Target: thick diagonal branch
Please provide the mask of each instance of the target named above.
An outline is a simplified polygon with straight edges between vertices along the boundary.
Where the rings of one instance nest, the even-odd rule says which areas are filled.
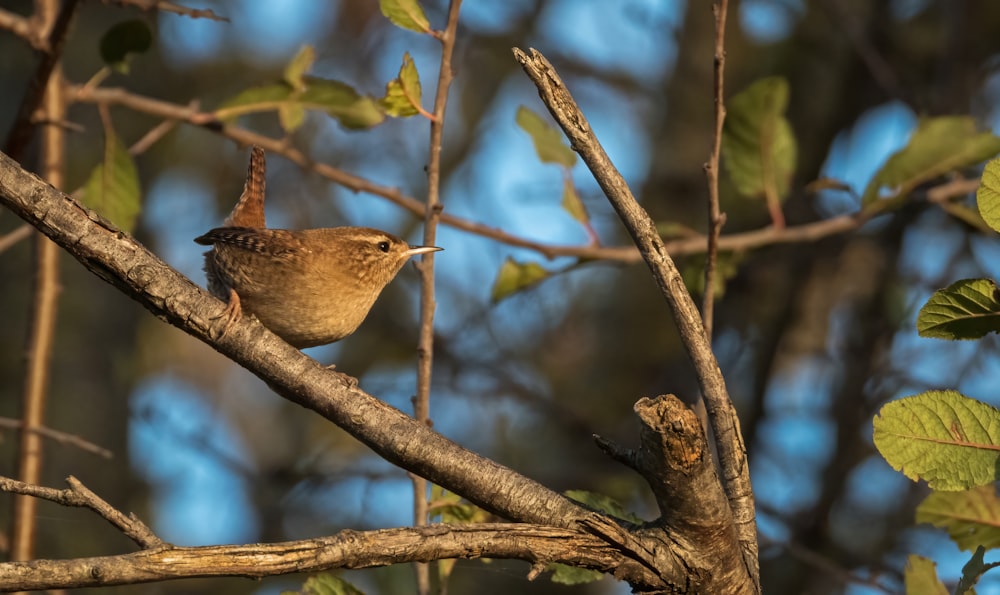
[[[86,267],[161,318],[209,345],[264,380],[281,396],[314,411],[336,424],[388,461],[463,496],[484,509],[511,520],[574,529],[597,515],[534,481],[462,447],[391,406],[370,395],[275,336],[250,316],[235,323],[224,337],[216,339],[224,304],[205,292],[120,230],[0,154],[0,202],[51,238]],[[621,579],[642,583],[649,572],[636,562],[625,561],[619,573]],[[661,576],[670,581],[683,580],[683,569],[664,558]]]

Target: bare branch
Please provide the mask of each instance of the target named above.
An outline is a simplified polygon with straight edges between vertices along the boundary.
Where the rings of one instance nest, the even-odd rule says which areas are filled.
[[[0,29],[7,30],[27,41],[35,50],[45,51],[47,48],[47,41],[40,30],[38,19],[25,17],[4,9],[0,9]]]
[[[246,145],[259,145],[271,153],[280,155],[304,169],[356,192],[362,192],[382,197],[418,217],[424,217],[425,204],[393,187],[381,185],[314,160],[282,139],[275,139],[232,125],[224,125],[208,112],[201,112],[196,107],[176,104],[134,94],[120,88],[105,88],[89,89],[77,85],[69,87],[75,101],[119,105],[144,113],[199,126]],[[591,260],[631,263],[641,262],[643,257],[634,245],[614,247],[586,245],[554,245],[532,240],[486,225],[446,213],[441,213],[440,220],[443,224],[509,245],[534,250],[546,258],[569,257]],[[721,236],[717,245],[720,251],[747,250],[775,244],[808,242],[855,230],[868,220],[859,214],[847,215],[782,229],[769,228]],[[700,254],[706,252],[707,236],[694,234],[684,238],[667,241],[663,244],[668,253],[674,256]]]
[[[630,232],[668,303],[686,349],[694,365],[715,433],[723,481],[744,551],[744,563],[750,576],[757,577],[757,541],[754,505],[745,448],[735,410],[729,397],[721,371],[713,353],[697,308],[690,295],[652,220],[635,199],[622,176],[610,160],[587,121],[551,64],[536,50],[531,50],[529,55],[514,47],[514,56],[531,80],[536,84],[543,102],[567,135],[573,147],[582,157]]]
[[[119,4],[123,6],[132,6],[148,12],[153,11],[176,14],[195,19],[202,18],[216,21],[229,22],[228,18],[217,15],[210,9],[197,9],[183,6],[162,0],[102,0],[106,3],[111,2]]]
[[[424,245],[431,246],[435,245],[437,229],[443,207],[440,196],[441,164],[444,125],[449,89],[453,78],[452,59],[456,41],[461,0],[451,0],[445,29],[436,36],[442,45],[438,79],[433,112],[430,119],[429,155],[427,168],[428,184],[427,198],[424,210]],[[417,350],[418,357],[416,394],[414,398],[414,418],[423,423],[430,425],[430,395],[434,349],[434,318],[436,306],[435,287],[435,256],[433,252],[423,255],[417,266],[421,278],[420,307],[420,326]],[[416,474],[411,474],[414,493],[414,524],[420,526],[427,523],[428,511],[427,481]],[[416,564],[417,592],[421,595],[429,595],[431,586],[429,567],[425,564]]]
[[[25,239],[31,235],[33,229],[29,224],[25,224],[18,227],[6,234],[0,237],[0,253],[5,251],[22,240]]]
[[[61,4],[61,9],[55,17],[48,35],[45,51],[27,87],[19,108],[18,113],[4,144],[4,152],[19,161],[21,154],[31,137],[34,126],[32,115],[40,104],[50,77],[61,55],[68,33],[69,26],[79,4],[79,0],[67,0]]]
[[[10,418],[0,417],[0,427],[37,433],[42,436],[63,444],[70,445],[85,451],[107,459],[113,459],[113,453],[109,450],[86,440],[79,436],[42,426],[36,426],[25,429],[24,424],[21,420]],[[29,225],[28,229],[33,229]]]
[[[71,488],[62,490],[39,486],[0,476],[0,491],[43,499],[67,506],[87,508],[95,512],[143,548],[162,547],[165,543],[134,515],[126,515],[119,511],[88,489],[74,477],[70,476],[66,480]],[[31,588],[25,585],[14,585],[21,589]],[[0,577],[8,576],[0,569]]]
[[[356,569],[386,566],[391,564],[452,558],[478,558],[521,559],[538,566],[559,562],[619,575],[629,563],[625,556],[602,540],[578,530],[534,525],[493,523],[468,525],[434,525],[360,532],[347,530],[330,537],[270,544],[188,547],[159,546],[131,554],[70,560],[43,560],[0,564],[0,590],[72,588],[132,584],[185,578],[235,576],[253,578],[305,572],[318,572],[337,568]],[[644,585],[658,584],[653,573],[646,572]]]
[[[723,128],[726,112],[724,101],[725,37],[725,30],[728,7],[728,0],[716,0],[713,5],[713,12],[715,20],[714,81],[714,125],[712,145],[709,160],[704,166],[709,189],[707,246],[702,311],[705,333],[710,342],[713,335],[713,325],[715,294],[716,271],[719,237],[726,218],[720,211],[719,196],[719,167]]]

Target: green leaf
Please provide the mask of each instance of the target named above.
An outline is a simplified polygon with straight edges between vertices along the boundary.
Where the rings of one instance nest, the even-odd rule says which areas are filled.
[[[307,87],[300,91],[283,82],[247,89],[227,101],[215,111],[214,115],[221,120],[229,120],[246,114],[262,112],[298,109],[321,111],[336,119],[344,127],[350,129],[370,128],[381,123],[385,117],[374,99],[360,94],[348,85],[338,81],[306,76],[301,78]],[[290,123],[294,123],[296,113],[289,111],[285,115]]]
[[[102,37],[99,44],[99,49],[102,60],[110,67],[122,73],[129,73],[128,60],[131,54],[141,54],[149,50],[152,44],[152,33],[149,27],[144,21],[136,19],[121,22],[111,27]]]
[[[994,281],[987,279],[964,279],[956,282],[946,288],[936,291],[921,309],[917,317],[917,329],[921,337],[940,338],[953,340],[978,339],[991,332],[1000,332],[1000,294]]]
[[[997,465],[1000,460],[1000,410],[952,391],[929,391],[921,394],[886,403],[874,420],[874,442],[876,447],[891,466],[913,480],[924,479],[934,490],[951,491],[964,490],[988,484],[997,479]]]
[[[996,155],[1000,150],[1000,138],[988,132],[977,132],[974,119],[966,116],[947,116],[922,119],[906,146],[891,156],[867,186],[862,199],[862,204],[867,205],[875,202],[879,199],[881,188],[889,187],[897,199],[902,199],[918,185],[941,176],[951,171],[979,163]],[[872,207],[880,211],[902,203],[896,199],[889,207]]]
[[[990,549],[1000,548],[1000,499],[998,499],[995,486],[991,484],[970,490],[958,492],[932,492],[916,509],[916,523],[927,523],[946,530],[951,538],[962,550],[973,551],[980,545]]]
[[[564,180],[562,200],[561,205],[574,219],[583,224],[589,224],[590,218],[585,206],[581,200],[570,177],[566,176]]]
[[[725,294],[726,282],[736,276],[739,271],[739,265],[745,257],[744,253],[721,252],[717,254],[715,282],[713,284],[713,295],[716,300],[721,299]],[[705,287],[705,262],[703,258],[687,260],[681,271],[683,281],[690,292],[699,295],[704,295]]]
[[[301,91],[305,89],[306,85],[303,79],[305,74],[311,67],[315,60],[315,51],[313,47],[309,45],[303,45],[295,56],[285,68],[283,77],[285,82],[294,89]]]
[[[935,563],[928,559],[917,555],[909,555],[905,571],[905,592],[909,595],[949,595],[948,591],[937,576]]]
[[[994,230],[1000,232],[1000,159],[994,159],[985,166],[981,179],[981,183],[977,193],[977,201],[979,212],[985,222]]]
[[[466,501],[459,495],[445,490],[436,484],[432,484],[429,516],[431,520],[446,523],[463,524],[485,522],[489,517],[489,513],[475,505]]]
[[[551,273],[535,262],[521,263],[508,257],[500,269],[492,290],[492,302],[497,303],[513,294],[535,285],[549,277]]]
[[[641,524],[645,521],[633,513],[626,511],[624,507],[618,501],[611,497],[603,494],[582,490],[569,490],[562,492],[566,497],[581,503],[592,509],[599,511],[619,519],[628,521],[635,524]]]
[[[518,108],[516,116],[516,122],[532,139],[537,155],[542,162],[559,164],[567,168],[571,168],[576,164],[577,155],[571,148],[564,143],[562,133],[550,125],[537,114],[523,105]]]
[[[109,126],[106,132],[105,147],[102,162],[95,167],[84,186],[81,200],[83,204],[99,213],[125,232],[132,232],[140,210],[140,185],[136,167],[131,156]]]
[[[430,33],[430,24],[420,4],[415,0],[379,0],[381,13],[388,18],[392,23],[401,28],[422,33]]]
[[[797,146],[795,137],[790,125],[784,115],[789,100],[789,89],[787,81],[781,77],[769,77],[757,81],[740,93],[732,97],[728,103],[721,148],[727,172],[739,193],[750,198],[766,197],[770,200],[780,201],[787,197],[797,158]]]
[[[280,595],[364,595],[364,592],[338,576],[328,573],[325,573],[309,577],[303,584],[301,591],[282,591]]]
[[[570,566],[559,563],[552,563],[547,568],[553,572],[550,580],[554,583],[566,585],[576,585],[594,582],[603,578],[604,574],[598,571]]]
[[[305,117],[305,110],[300,104],[294,103],[286,103],[279,106],[278,110],[279,120],[283,129],[288,132],[292,132],[298,129],[304,123]]]
[[[404,54],[403,61],[397,78],[387,82],[385,96],[379,102],[386,114],[395,117],[408,117],[420,113],[422,90],[418,72],[411,57],[408,52]]]

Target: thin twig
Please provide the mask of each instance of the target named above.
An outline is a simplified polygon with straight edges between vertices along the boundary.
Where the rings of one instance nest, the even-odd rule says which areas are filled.
[[[59,490],[0,476],[0,491],[17,494],[34,499],[43,499],[66,506],[83,507],[92,510],[120,530],[142,548],[151,548],[167,545],[133,514],[126,515],[112,506],[83,485],[79,480],[72,476],[67,477],[66,481],[71,488]]]
[[[35,243],[35,274],[26,352],[25,380],[22,395],[21,419],[25,430],[43,427],[50,377],[49,369],[55,331],[59,289],[59,247],[39,231]],[[30,560],[34,555],[37,503],[35,499],[22,496],[15,498],[10,534],[10,555],[13,560]],[[58,122],[65,118],[66,106],[61,67],[58,61],[58,51],[54,51],[55,58],[49,64],[45,58],[36,75],[44,72],[43,90],[38,96],[42,101],[44,118]],[[60,127],[48,126],[43,129],[42,143],[43,175],[51,186],[61,188],[64,184],[65,131]],[[26,483],[39,483],[42,472],[43,436],[33,431],[22,431],[19,437],[18,459],[18,476]],[[37,15],[45,25],[59,20],[68,21],[67,11],[73,11],[65,6],[59,13],[60,0],[41,0],[37,5]],[[50,48],[61,48],[67,22],[52,25]],[[13,150],[22,151],[33,127],[28,118],[28,124],[22,127],[22,138],[12,132]],[[30,90],[20,108],[24,109],[31,97]]]
[[[79,85],[71,85],[69,91],[73,100],[86,103],[120,105],[138,112],[187,123],[198,126],[244,145],[259,145],[270,153],[279,155],[304,169],[351,190],[381,197],[418,217],[424,217],[426,204],[392,187],[379,184],[315,160],[290,144],[284,139],[275,139],[237,126],[220,123],[210,112],[201,112],[197,108],[168,102],[135,94],[121,88],[100,88],[88,90]],[[531,250],[548,259],[571,257],[586,260],[615,262],[631,264],[641,262],[643,257],[635,246],[556,245],[525,238],[497,228],[447,213],[441,213],[440,222],[453,228],[512,246]],[[720,252],[743,251],[776,244],[809,242],[855,230],[868,220],[867,216],[857,213],[781,229],[772,227],[720,236],[718,247]],[[664,242],[666,249],[673,256],[704,254],[708,238],[700,233]]]
[[[53,70],[61,55],[67,37],[69,25],[79,4],[79,0],[66,0],[52,23],[47,43],[47,51],[42,53],[42,57],[27,87],[15,120],[4,145],[4,152],[14,159],[20,161],[23,151],[31,137],[34,127],[32,116],[40,104]]]
[[[753,492],[751,487],[745,447],[735,410],[728,394],[722,374],[704,330],[700,315],[675,264],[658,233],[654,222],[636,200],[624,179],[607,155],[583,114],[551,64],[536,50],[530,50],[530,55],[514,47],[514,57],[537,87],[543,102],[567,135],[625,224],[657,281],[669,305],[686,350],[692,360],[715,434],[723,484],[728,498],[743,551],[746,569],[759,593],[758,552]]]
[[[43,51],[47,51],[47,41],[41,31],[35,19],[24,17],[15,13],[0,8],[0,29],[7,30],[23,39],[36,50]]]
[[[719,189],[719,167],[723,128],[726,112],[724,101],[725,34],[728,0],[716,0],[713,5],[713,12],[715,20],[714,81],[714,126],[712,146],[709,160],[704,166],[709,192],[707,245],[702,308],[702,316],[706,335],[710,342],[713,335],[713,325],[716,275],[719,239],[726,217],[720,212]]]
[[[112,2],[126,6],[132,6],[140,9],[144,11],[155,11],[180,15],[195,19],[202,18],[216,21],[229,22],[228,18],[217,15],[210,9],[198,9],[182,6],[174,3],[161,0],[111,0]],[[103,0],[107,4],[109,0]]]
[[[22,240],[30,236],[34,228],[27,224],[23,224],[10,232],[0,237],[0,253],[5,251]]]
[[[113,453],[109,450],[99,446],[79,436],[42,426],[28,428],[24,431],[34,432],[42,436],[63,444],[74,446],[82,450],[107,459],[113,459]],[[0,417],[0,427],[16,430],[21,430],[25,428],[24,422],[20,420],[11,418]]]
[[[453,79],[452,60],[456,40],[461,0],[451,0],[445,29],[436,36],[442,44],[438,81],[430,127],[428,170],[428,191],[424,214],[424,231],[423,244],[429,246],[435,245],[438,224],[441,218],[442,206],[440,194],[441,164],[444,125],[449,89]],[[434,252],[423,255],[418,267],[421,275],[420,330],[417,349],[418,353],[417,390],[414,401],[414,415],[417,420],[430,424],[429,405],[433,363],[434,317],[436,307],[434,257]],[[414,492],[414,525],[421,526],[428,522],[427,480],[415,474],[411,474]],[[430,591],[430,574],[428,564],[418,562],[415,566],[418,595],[428,595]]]

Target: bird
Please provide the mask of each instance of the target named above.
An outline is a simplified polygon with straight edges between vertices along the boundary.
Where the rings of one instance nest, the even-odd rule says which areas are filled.
[[[205,270],[210,293],[229,303],[220,317],[224,319],[221,338],[245,312],[252,314],[266,327],[290,344],[300,349],[336,342],[356,331],[383,290],[411,257],[443,250],[435,246],[412,246],[397,236],[374,228],[349,226],[300,230],[266,229],[264,213],[265,161],[263,148],[253,146],[243,194],[223,225],[195,238],[196,243],[213,247],[205,253]]]

